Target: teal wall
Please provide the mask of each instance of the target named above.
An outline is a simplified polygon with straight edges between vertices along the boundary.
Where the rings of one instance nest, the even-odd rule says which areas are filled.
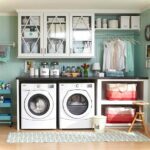
[[[141,35],[140,33],[141,37],[140,35],[141,43],[142,43],[140,47],[140,50],[138,52],[137,58],[138,57],[136,60],[136,64],[137,63],[139,67],[137,68],[139,75],[141,75],[146,74],[149,78],[149,87],[150,85],[150,68],[145,68],[146,53],[145,49],[147,44],[150,44],[150,41],[146,41],[144,35],[144,30],[146,25],[150,25],[150,9],[145,11],[141,14],[141,24],[142,22],[141,27],[142,27],[141,30]],[[150,106],[148,106],[147,108],[148,120],[150,126]],[[149,93],[150,86],[148,90],[149,97],[148,101],[149,101],[150,104],[150,91]]]
[[[145,67],[146,53],[146,45],[149,44],[150,44],[150,42],[147,42],[145,39],[144,33],[145,27],[146,25],[150,24],[150,10],[148,10],[141,13],[141,28],[140,35],[138,39],[140,42],[140,43],[135,51],[135,60],[136,74],[141,76],[145,76],[149,75],[147,73],[148,69]]]
[[[0,16],[0,43],[12,43],[13,41],[16,43],[16,47],[11,49],[11,54],[10,61],[6,63],[4,63],[0,62],[0,80],[4,80],[11,83],[12,87],[13,110],[15,116],[16,112],[16,77],[22,75],[24,72],[24,60],[20,59],[17,58],[17,37],[18,33],[17,28],[17,16]],[[150,78],[150,70],[149,70],[144,67],[145,65],[145,44],[150,44],[150,42],[146,42],[144,38],[144,27],[146,24],[150,24],[150,10],[142,13],[141,16],[142,28],[140,33],[136,34],[132,34],[133,38],[138,39],[136,40],[141,41],[141,44],[137,45],[133,45],[135,46],[135,75],[144,75],[142,76],[149,75]],[[103,48],[102,44],[103,40],[101,40],[106,38],[109,36],[103,37],[100,32],[97,32],[95,38],[96,36],[95,45],[95,54],[96,58],[90,59],[71,59],[65,60],[67,59],[58,59],[61,67],[63,65],[68,66],[66,65],[75,66],[79,66],[85,62],[91,64],[94,62],[98,61],[102,63]],[[40,60],[39,59],[34,61],[39,64],[42,61],[46,61],[42,59]],[[45,60],[49,62],[54,61],[51,59],[47,59]],[[111,34],[115,35],[120,34],[116,32]],[[93,73],[90,67],[90,76]],[[109,35],[109,32],[104,35]]]
[[[13,104],[13,108],[14,114],[16,111],[16,92],[15,79],[20,73],[23,68],[23,61],[20,60],[16,58],[17,54],[17,46],[15,48],[11,48],[10,55],[10,61],[6,63],[4,63],[0,62],[0,80],[5,80],[7,82],[11,83],[12,87],[12,94]],[[0,44],[6,43],[10,43],[15,42],[16,44],[17,45],[17,34],[18,36],[17,29],[17,17],[15,16],[0,16]]]

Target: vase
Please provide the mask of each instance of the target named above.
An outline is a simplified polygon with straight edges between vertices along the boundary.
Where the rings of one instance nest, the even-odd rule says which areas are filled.
[[[88,77],[88,69],[84,69],[84,77]]]

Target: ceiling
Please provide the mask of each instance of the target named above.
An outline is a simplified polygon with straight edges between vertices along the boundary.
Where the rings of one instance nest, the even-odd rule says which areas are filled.
[[[150,0],[0,0],[0,13],[13,13],[17,10],[15,9],[127,9],[144,10],[148,8],[150,8]]]

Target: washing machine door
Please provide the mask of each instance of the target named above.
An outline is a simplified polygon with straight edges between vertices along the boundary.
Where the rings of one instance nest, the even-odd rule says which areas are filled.
[[[88,114],[91,110],[93,106],[92,105],[92,101],[88,93],[86,92],[88,91],[82,90],[72,90],[68,91],[64,98],[63,103],[63,108],[67,115],[73,118],[77,119],[82,118]]]
[[[34,119],[43,119],[49,115],[50,115],[53,109],[54,105],[53,99],[52,98],[50,94],[46,91],[41,91],[41,90],[39,91],[30,91],[26,98],[24,102],[24,108],[27,114]]]

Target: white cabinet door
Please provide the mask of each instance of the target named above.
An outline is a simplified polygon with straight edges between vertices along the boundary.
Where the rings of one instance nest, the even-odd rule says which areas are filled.
[[[45,52],[45,51],[43,48],[43,13],[33,12],[26,12],[24,13],[22,12],[18,14],[18,57],[21,58],[38,58],[42,57]]]
[[[85,58],[89,58],[94,56],[94,14],[80,13],[70,14],[70,56],[80,58],[80,57]]]
[[[56,58],[54,57],[60,58],[58,57],[62,58],[68,56],[69,52],[69,18],[68,14],[62,13],[51,13],[46,12],[48,13],[44,13],[44,48],[46,52],[45,57],[51,57]]]

